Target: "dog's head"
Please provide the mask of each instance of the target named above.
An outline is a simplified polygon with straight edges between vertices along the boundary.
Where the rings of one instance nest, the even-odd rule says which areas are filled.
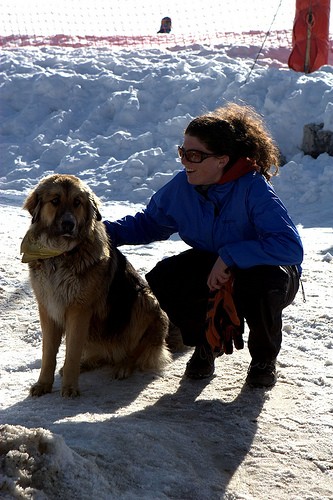
[[[42,179],[35,189],[30,193],[25,201],[23,208],[29,211],[32,217],[32,225],[47,234],[48,238],[66,240],[78,243],[83,238],[91,235],[96,222],[101,220],[101,215],[98,208],[99,204],[99,200],[90,189],[78,178],[72,175],[58,174],[54,174]]]

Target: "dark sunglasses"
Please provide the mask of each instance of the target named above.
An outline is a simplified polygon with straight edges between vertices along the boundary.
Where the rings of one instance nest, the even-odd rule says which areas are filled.
[[[181,159],[185,158],[188,161],[192,163],[199,163],[203,162],[206,158],[217,156],[216,154],[212,153],[207,153],[197,150],[193,149],[187,150],[183,147],[182,146],[178,146],[178,154]]]

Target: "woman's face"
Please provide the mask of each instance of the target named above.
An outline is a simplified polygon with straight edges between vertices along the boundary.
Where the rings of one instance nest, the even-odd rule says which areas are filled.
[[[215,153],[208,150],[206,146],[196,137],[186,134],[185,133],[183,144],[180,152],[182,156],[181,160],[186,172],[188,182],[193,185],[209,185],[218,183],[222,176],[223,170],[229,159],[229,157],[225,155],[221,156],[209,156],[199,163],[187,160],[185,152],[188,152],[188,157],[191,158],[191,149],[203,153],[210,154]],[[200,155],[195,155],[196,157],[200,159]]]

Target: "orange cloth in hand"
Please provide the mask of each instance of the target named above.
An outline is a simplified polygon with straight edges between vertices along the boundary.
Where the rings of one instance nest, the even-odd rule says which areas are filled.
[[[229,279],[219,290],[210,292],[208,300],[206,320],[206,338],[212,348],[213,352],[220,354],[225,353],[230,355],[233,351],[233,345],[238,349],[242,349],[244,345],[242,334],[243,332],[243,327],[237,313],[233,298],[232,290],[233,280]]]

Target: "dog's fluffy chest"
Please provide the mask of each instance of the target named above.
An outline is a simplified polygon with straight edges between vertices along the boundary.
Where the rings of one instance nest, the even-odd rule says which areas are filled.
[[[87,297],[93,297],[93,302],[98,302],[101,310],[104,306],[105,298],[107,294],[106,289],[100,286],[101,281],[99,281],[99,285],[94,288],[95,280],[89,279],[89,269],[86,269],[84,273],[80,273],[77,268],[78,261],[75,265],[61,257],[59,258],[45,260],[36,265],[30,266],[30,273],[31,283],[38,302],[44,305],[48,313],[56,323],[63,325],[65,320],[65,315],[66,309],[70,306],[85,304],[87,306]],[[94,265],[94,276],[103,276],[107,270],[107,262],[100,261]],[[94,290],[93,295],[91,292],[92,287]]]

